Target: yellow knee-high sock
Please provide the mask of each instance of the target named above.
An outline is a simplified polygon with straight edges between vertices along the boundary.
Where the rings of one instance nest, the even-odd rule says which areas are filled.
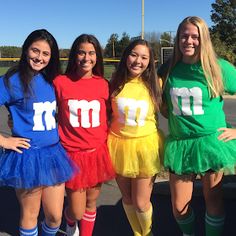
[[[139,221],[137,217],[135,207],[134,209],[133,205],[128,205],[122,202],[123,206],[125,212],[129,222],[134,234],[134,236],[142,236],[142,231]]]
[[[151,236],[153,235],[151,231],[152,223],[152,215],[153,211],[152,204],[149,209],[145,212],[140,212],[136,211],[137,216],[142,229],[142,236]]]

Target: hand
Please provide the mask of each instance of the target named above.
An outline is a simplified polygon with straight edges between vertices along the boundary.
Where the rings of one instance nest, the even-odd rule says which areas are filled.
[[[229,141],[233,139],[236,139],[236,129],[232,128],[219,128],[218,131],[222,131],[222,132],[218,137],[218,139],[223,141],[225,142]]]
[[[1,136],[1,142],[0,142],[2,147],[5,149],[10,149],[15,151],[19,153],[24,153],[19,148],[29,149],[30,147],[30,143],[29,145],[30,139],[23,138],[17,137],[5,137]]]

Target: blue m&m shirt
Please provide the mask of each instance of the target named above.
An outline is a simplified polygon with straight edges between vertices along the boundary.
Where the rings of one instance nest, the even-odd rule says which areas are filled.
[[[9,87],[5,85],[3,77],[0,77],[0,105],[5,105],[12,117],[13,121],[12,135],[18,137],[22,137],[30,139],[30,143],[31,147],[36,148],[44,147],[55,144],[59,141],[59,137],[57,129],[55,117],[56,109],[56,102],[54,90],[53,85],[47,82],[44,78],[42,74],[35,75],[30,83],[30,92],[26,94],[23,93],[23,88],[18,73],[16,73],[10,77],[9,83]]]

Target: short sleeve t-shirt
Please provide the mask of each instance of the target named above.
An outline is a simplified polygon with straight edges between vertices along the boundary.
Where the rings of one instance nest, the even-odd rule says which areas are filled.
[[[22,137],[30,139],[30,143],[32,147],[42,147],[54,144],[58,142],[59,138],[55,120],[56,104],[54,89],[52,85],[47,82],[41,73],[33,77],[32,81],[30,83],[30,94],[24,95],[18,72],[9,78],[9,86],[5,85],[3,77],[0,78],[0,105],[5,105],[12,117],[13,121],[12,135],[18,137]]]
[[[110,128],[110,132],[115,135],[121,137],[140,137],[149,135],[157,131],[156,125],[155,112],[154,106],[148,91],[141,78],[134,78],[127,83],[126,83],[120,93],[116,96],[112,96],[111,100],[112,110],[112,118]]]
[[[108,102],[109,96],[108,82],[104,78],[96,76],[84,79],[79,79],[75,76],[60,75],[54,80],[54,84],[58,103],[58,112],[59,134],[62,145],[69,151],[77,151],[79,150],[84,151],[98,147],[106,142],[107,136],[107,113],[106,106]]]
[[[182,62],[178,62],[171,72],[168,78],[165,89],[164,94],[167,100],[169,111],[169,130],[171,135],[177,138],[188,138],[202,136],[216,132],[219,127],[226,127],[226,121],[223,109],[223,100],[221,96],[212,98],[209,92],[207,84],[202,68],[201,63],[199,62],[195,64],[186,64]],[[219,64],[221,68],[222,72],[224,87],[226,92],[233,94],[236,92],[236,68],[231,64],[223,59],[219,59]]]

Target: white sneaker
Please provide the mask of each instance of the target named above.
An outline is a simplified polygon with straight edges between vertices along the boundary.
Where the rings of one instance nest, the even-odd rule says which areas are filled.
[[[77,223],[77,221],[73,227],[72,227],[67,224],[66,225],[66,235],[69,236],[79,236],[79,229]]]

